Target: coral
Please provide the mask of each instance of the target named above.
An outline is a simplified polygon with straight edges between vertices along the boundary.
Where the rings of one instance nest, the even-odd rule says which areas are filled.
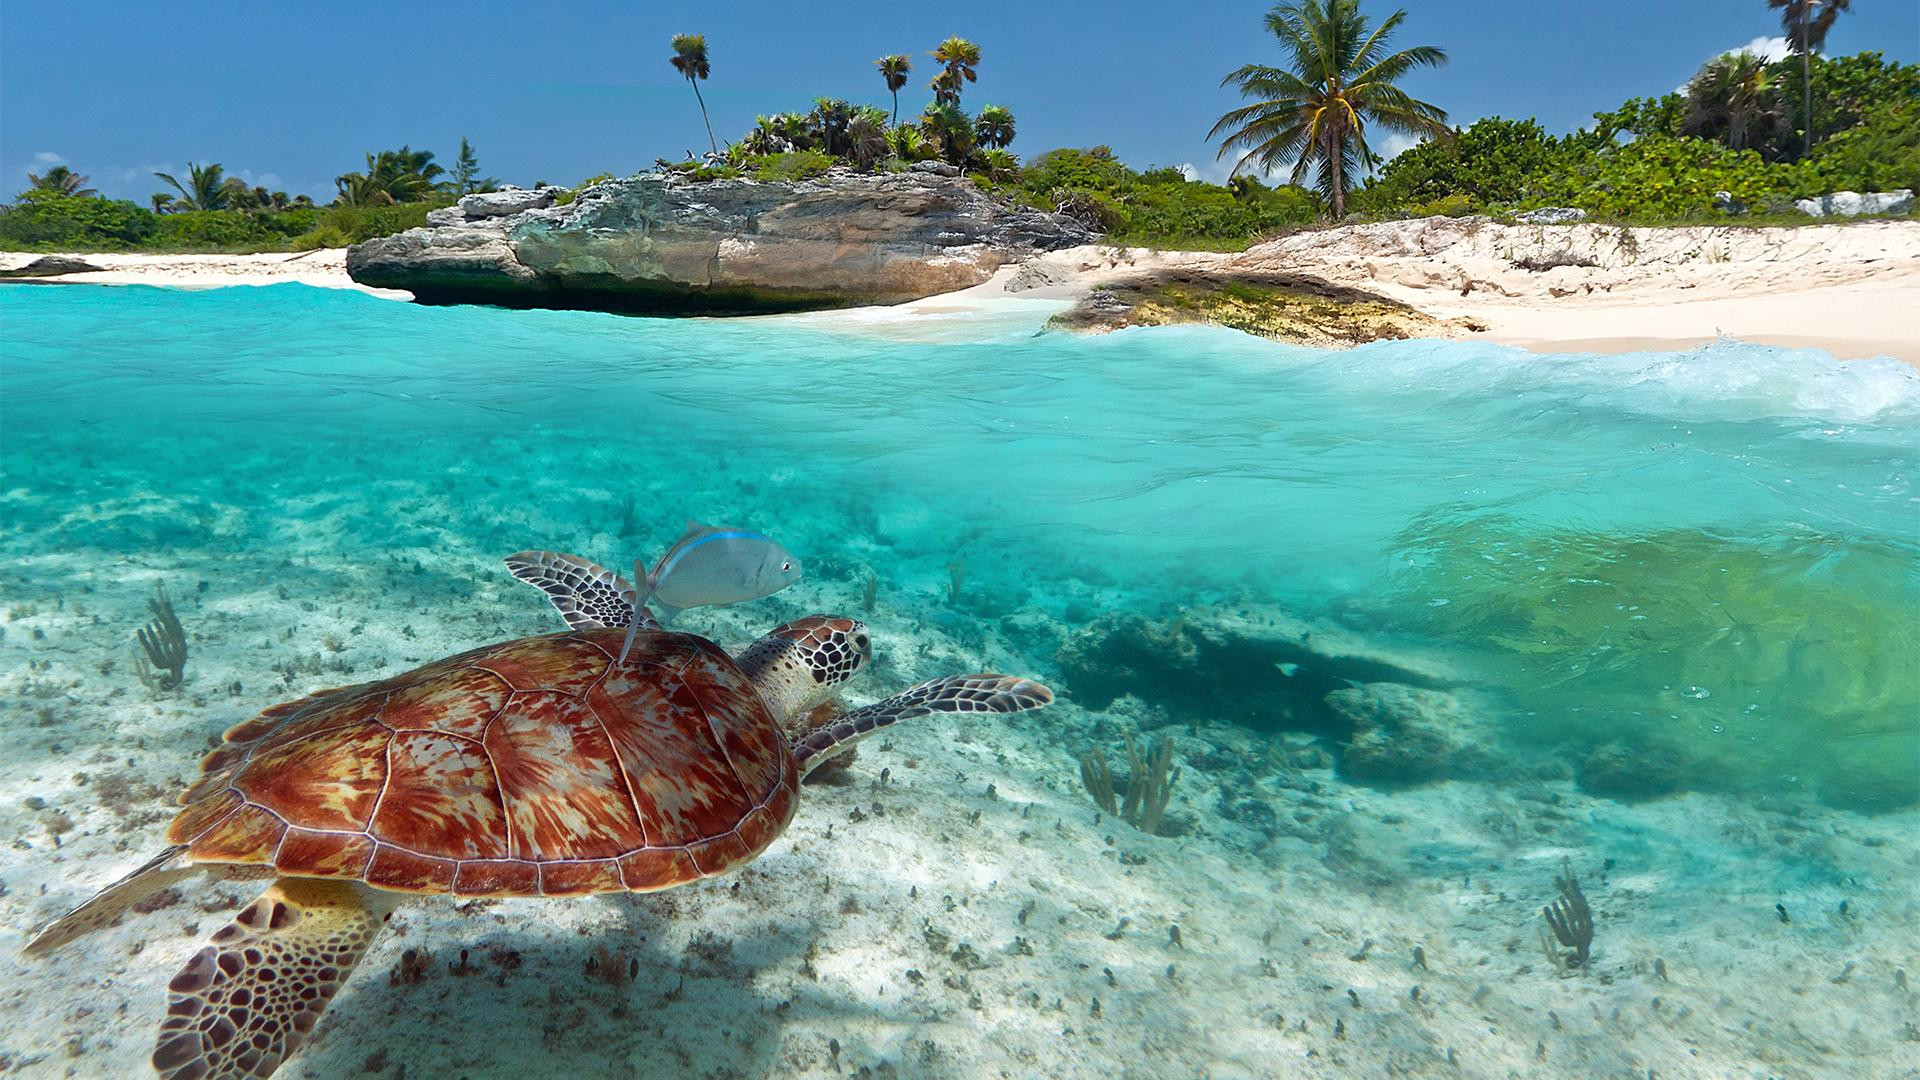
[[[1173,742],[1167,739],[1157,741],[1143,759],[1131,735],[1124,737],[1130,767],[1123,795],[1116,799],[1114,779],[1103,752],[1095,749],[1082,756],[1080,763],[1083,783],[1095,802],[1107,813],[1119,817],[1151,836],[1159,832],[1174,786],[1180,778],[1180,770],[1172,766]]]
[[[156,596],[148,602],[154,618],[148,625],[139,629],[136,635],[143,652],[136,655],[136,666],[143,683],[157,691],[169,691],[179,688],[183,682],[187,653],[184,632],[165,589],[161,587],[156,590]]]
[[[1592,912],[1572,870],[1570,860],[1563,860],[1563,869],[1555,882],[1561,896],[1543,909],[1543,916],[1552,935],[1551,941],[1544,930],[1541,935],[1542,945],[1559,970],[1565,971],[1570,968],[1584,970],[1589,966],[1594,930]],[[1553,943],[1556,939],[1562,948],[1556,949]]]

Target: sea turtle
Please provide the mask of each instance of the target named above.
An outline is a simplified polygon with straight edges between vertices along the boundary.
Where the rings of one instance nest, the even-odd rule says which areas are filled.
[[[619,576],[571,556],[527,552],[572,629],[489,645],[380,681],[323,691],[269,709],[230,730],[184,795],[163,852],[38,933],[26,952],[41,954],[116,919],[123,911],[195,872],[274,878],[269,888],[216,933],[175,975],[151,1062],[167,1078],[267,1077],[297,1049],[406,893],[525,897],[656,891],[733,870],[765,851],[793,817],[800,779],[829,756],[902,719],[937,712],[1014,712],[1048,705],[1051,691],[1029,679],[983,673],[932,680],[878,703],[828,716],[790,740],[780,722],[809,714],[871,659],[869,630],[857,620],[815,614],[777,627],[734,657],[703,637],[660,630],[647,615],[627,660],[618,660],[633,606],[621,610]]]

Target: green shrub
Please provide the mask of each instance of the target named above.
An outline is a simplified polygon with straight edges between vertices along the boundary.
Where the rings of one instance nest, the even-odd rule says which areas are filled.
[[[21,193],[15,206],[0,208],[0,247],[22,250],[121,250],[140,246],[155,233],[157,215],[130,202],[75,196],[40,189]]]
[[[277,247],[284,238],[264,227],[254,214],[231,211],[184,211],[159,215],[151,246],[162,249],[181,251],[214,250],[259,250],[269,247]]]
[[[1101,228],[1113,242],[1145,246],[1238,248],[1266,233],[1316,220],[1321,212],[1316,197],[1292,185],[1270,188],[1251,178],[1239,178],[1226,187],[1188,179],[1180,169],[1162,167],[1135,173],[1103,145],[1086,149],[1059,149],[1037,156],[1020,170],[1018,181],[1010,190],[1035,207],[1069,213]]]
[[[824,174],[837,162],[833,156],[817,150],[799,150],[789,152],[749,157],[746,162],[755,179],[762,181],[799,181]]]
[[[1473,199],[1466,195],[1457,193],[1448,195],[1423,203],[1414,204],[1407,208],[1407,216],[1412,217],[1465,217],[1475,212],[1478,208]]]

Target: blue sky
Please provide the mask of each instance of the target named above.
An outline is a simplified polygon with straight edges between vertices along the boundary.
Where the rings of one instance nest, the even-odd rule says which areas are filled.
[[[1211,0],[1184,3],[970,0],[966,3],[604,2],[331,3],[290,7],[212,0],[189,4],[92,0],[84,5],[0,0],[0,196],[25,186],[25,173],[65,161],[109,195],[144,200],[161,186],[150,173],[210,159],[249,181],[330,199],[335,175],[358,167],[364,151],[410,143],[451,159],[463,134],[473,141],[486,172],[510,182],[572,182],[601,171],[628,172],[706,143],[692,94],[666,61],[673,32],[707,33],[715,71],[702,88],[721,138],[744,132],[756,113],[805,108],[816,94],[887,104],[871,60],[890,51],[912,53],[917,71],[900,101],[903,113],[925,104],[933,45],[957,33],[983,46],[979,83],[968,88],[966,105],[1005,104],[1018,115],[1018,153],[1106,142],[1134,166],[1194,164],[1211,179],[1225,174],[1205,136],[1214,118],[1237,102],[1218,79],[1240,63],[1276,61],[1278,52],[1259,24],[1266,3]],[[1763,0],[1619,0],[1606,4],[1547,4],[1535,0],[1403,0],[1410,13],[1399,43],[1442,45],[1453,62],[1408,84],[1462,123],[1485,115],[1536,116],[1551,130],[1567,131],[1626,98],[1670,91],[1712,55],[1780,32]],[[1860,0],[1829,37],[1830,53],[1878,49],[1901,61],[1920,60],[1920,5],[1910,0]],[[1393,7],[1368,2],[1377,18]]]

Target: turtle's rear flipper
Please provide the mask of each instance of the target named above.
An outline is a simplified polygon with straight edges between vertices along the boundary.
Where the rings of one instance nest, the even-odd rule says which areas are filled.
[[[1025,678],[987,673],[943,678],[922,683],[886,700],[834,716],[828,724],[816,729],[793,743],[794,756],[803,776],[831,756],[842,752],[858,741],[901,720],[936,713],[990,712],[1013,713],[1042,707],[1054,700],[1051,691],[1040,683]]]
[[[634,586],[615,572],[576,556],[549,551],[524,551],[507,557],[506,564],[514,577],[538,588],[546,594],[570,628],[577,630],[626,627],[632,625],[637,594]],[[650,628],[654,625],[642,608],[641,628]]]
[[[151,1063],[165,1080],[222,1080],[269,1077],[304,1041],[331,1000],[381,930],[396,898],[351,882],[283,877],[212,936],[169,983],[170,998]]]
[[[185,859],[186,846],[178,845],[166,849],[134,871],[103,889],[89,900],[42,928],[22,951],[29,956],[43,955],[77,938],[115,922],[126,909],[201,870]]]

